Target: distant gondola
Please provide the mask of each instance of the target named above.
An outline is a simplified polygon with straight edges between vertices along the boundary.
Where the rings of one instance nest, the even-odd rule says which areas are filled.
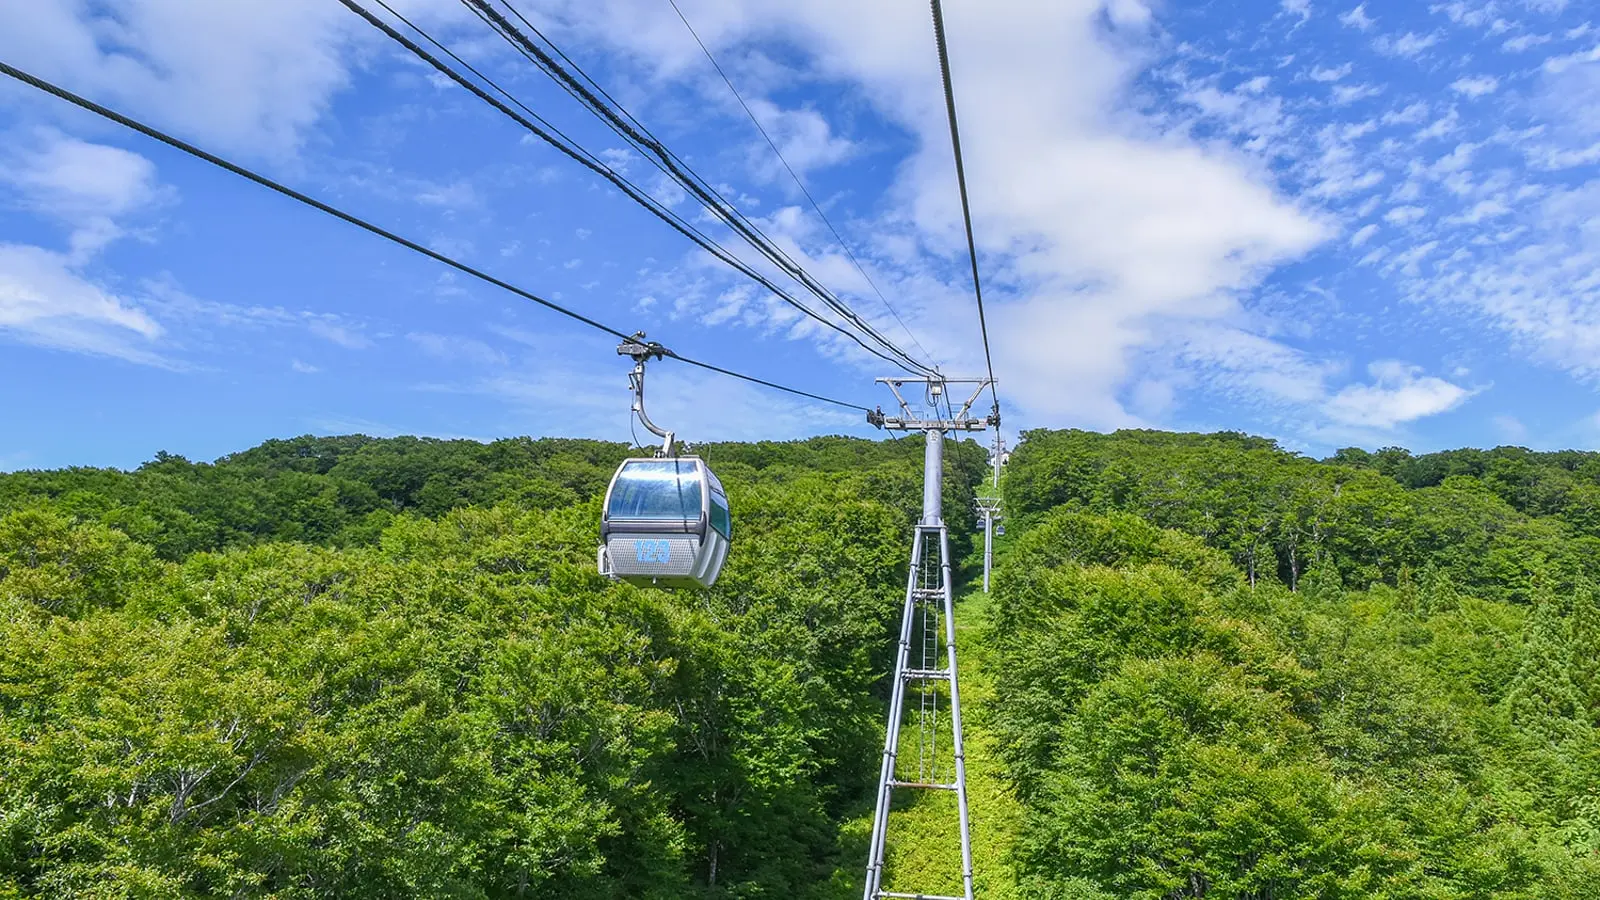
[[[639,585],[663,587],[710,587],[717,580],[727,555],[731,537],[731,517],[724,488],[702,459],[695,456],[624,460],[610,483],[602,516],[599,567],[602,574]]]

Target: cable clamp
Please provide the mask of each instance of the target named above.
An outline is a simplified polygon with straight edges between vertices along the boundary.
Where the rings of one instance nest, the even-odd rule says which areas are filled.
[[[631,337],[624,340],[617,348],[618,355],[632,357],[637,363],[649,359],[662,359],[671,354],[660,342],[646,340],[645,332],[639,330]]]

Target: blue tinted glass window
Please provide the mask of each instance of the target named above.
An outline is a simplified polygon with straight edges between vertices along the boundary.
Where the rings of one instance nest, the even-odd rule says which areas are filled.
[[[725,497],[714,491],[711,496],[710,509],[710,524],[714,529],[725,537],[731,538],[731,516]]]
[[[696,463],[682,460],[642,460],[627,463],[617,478],[612,490],[608,515],[613,520],[678,520],[698,522],[701,514],[702,486]]]

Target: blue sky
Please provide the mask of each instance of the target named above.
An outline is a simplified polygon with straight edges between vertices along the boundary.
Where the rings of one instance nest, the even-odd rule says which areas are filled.
[[[1343,445],[1595,447],[1600,430],[1600,14],[1561,0],[1413,4],[950,0],[946,9],[1006,427],[1244,429],[1318,455]],[[496,437],[523,433],[629,439],[626,365],[603,336],[16,84],[0,84],[0,470],[80,464],[132,466],[163,449],[201,459],[304,432]],[[890,399],[870,379],[891,372],[704,254],[601,181],[418,64],[334,0],[225,4],[188,0],[0,0],[0,57],[585,313],[724,366],[868,405]],[[982,365],[927,9],[918,0],[679,0],[682,7],[923,347],[949,373],[976,374]],[[784,172],[665,0],[520,0],[516,6],[702,174],[892,339],[914,347]],[[665,363],[651,371],[651,413],[691,441],[871,432],[858,415]],[[705,215],[648,174],[643,162],[455,2],[413,0],[396,6],[691,220]]]

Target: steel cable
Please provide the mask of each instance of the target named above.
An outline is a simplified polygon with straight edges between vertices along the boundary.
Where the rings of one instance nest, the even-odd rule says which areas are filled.
[[[248,180],[487,283],[507,291],[619,339],[634,340],[631,335],[541,297],[485,272],[328,204],[79,95],[0,60],[0,73]],[[794,388],[685,356],[661,346],[661,354],[689,365],[766,387],[826,403],[866,412],[867,407]]]

